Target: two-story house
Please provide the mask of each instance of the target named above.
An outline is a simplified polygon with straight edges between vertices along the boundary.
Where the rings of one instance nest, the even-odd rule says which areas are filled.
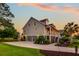
[[[44,19],[39,21],[36,19],[32,17],[28,20],[28,21],[23,28],[23,33],[26,37],[26,40],[31,41],[35,41],[38,36],[47,36],[51,42],[57,42],[59,40],[60,34],[58,30],[56,28],[54,24],[48,24],[49,20],[48,22],[48,19]]]

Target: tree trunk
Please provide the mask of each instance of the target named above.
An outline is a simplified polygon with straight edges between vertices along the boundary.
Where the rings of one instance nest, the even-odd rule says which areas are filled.
[[[74,43],[73,42],[73,35],[71,35],[70,38],[70,44]]]

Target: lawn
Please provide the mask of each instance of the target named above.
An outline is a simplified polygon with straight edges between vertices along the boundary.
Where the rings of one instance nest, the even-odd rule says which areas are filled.
[[[79,43],[73,43],[71,44],[67,47],[75,48],[76,45],[79,49]]]
[[[68,47],[76,48],[75,47],[76,45],[79,49],[79,40],[74,40],[74,43],[70,44]]]
[[[0,56],[42,56],[44,54],[41,54],[39,49],[27,48],[15,46],[10,45],[2,43],[0,43]]]

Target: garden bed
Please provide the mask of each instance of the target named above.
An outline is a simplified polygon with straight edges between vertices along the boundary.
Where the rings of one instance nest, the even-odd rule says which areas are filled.
[[[4,39],[0,38],[0,42],[10,42],[19,41],[17,39],[9,38],[2,38]]]

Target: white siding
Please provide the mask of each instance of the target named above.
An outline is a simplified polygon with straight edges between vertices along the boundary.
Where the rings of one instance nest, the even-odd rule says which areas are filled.
[[[28,36],[37,36],[42,35],[46,35],[46,31],[45,26],[38,22],[39,21],[34,20],[30,20],[27,24],[25,28],[24,29],[24,34],[26,34]]]

